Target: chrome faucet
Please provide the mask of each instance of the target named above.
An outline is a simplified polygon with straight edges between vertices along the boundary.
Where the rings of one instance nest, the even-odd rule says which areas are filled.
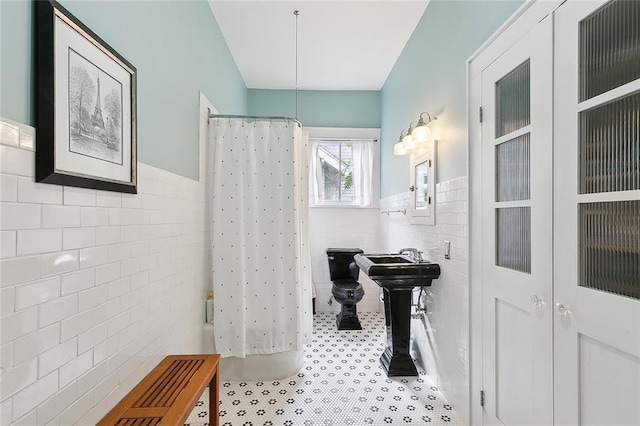
[[[422,256],[422,252],[415,248],[404,248],[399,251],[399,254],[410,253],[410,256],[414,262],[423,262],[424,260]]]

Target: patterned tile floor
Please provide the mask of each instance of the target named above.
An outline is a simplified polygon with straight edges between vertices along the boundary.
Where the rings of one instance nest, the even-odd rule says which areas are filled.
[[[414,424],[463,425],[458,419],[454,410],[423,370],[418,377],[406,377],[388,378],[379,363],[386,339],[383,313],[359,313],[363,331],[337,331],[335,323],[335,314],[321,313],[314,316],[314,331],[311,343],[304,347],[305,363],[297,374],[281,380],[241,382],[221,382],[220,424],[224,426],[311,425],[367,425]],[[188,426],[208,425],[208,392],[205,392],[188,419]]]

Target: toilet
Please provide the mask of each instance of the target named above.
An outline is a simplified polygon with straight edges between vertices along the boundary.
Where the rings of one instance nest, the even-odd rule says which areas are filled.
[[[356,248],[328,248],[326,251],[328,259],[330,274],[330,278],[333,283],[332,294],[335,300],[342,305],[341,311],[337,316],[337,328],[340,330],[362,330],[357,314],[356,304],[364,297],[364,291],[362,285],[357,281],[359,273],[359,269],[354,260],[355,254],[362,254],[363,250]]]

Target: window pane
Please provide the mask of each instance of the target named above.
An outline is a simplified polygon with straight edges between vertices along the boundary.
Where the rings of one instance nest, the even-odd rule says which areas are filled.
[[[526,273],[531,273],[531,232],[530,207],[518,207],[516,208],[506,208],[496,209],[496,222],[497,242],[496,265]]]
[[[324,200],[329,201],[339,201],[340,189],[340,142],[322,142],[320,145],[318,150],[322,172],[324,189]]]
[[[499,137],[517,130],[530,124],[530,65],[529,60],[527,60],[496,83],[496,107],[495,138]]]
[[[351,142],[341,142],[341,191],[340,201],[352,201],[354,196],[353,175],[353,150]]]
[[[503,201],[526,200],[530,198],[530,134],[528,133],[519,137],[500,144],[496,146],[496,201]]]
[[[580,205],[580,286],[640,299],[640,201],[628,201],[593,203]]]
[[[580,116],[580,193],[594,193],[633,190],[640,189],[640,93],[636,93],[610,103],[588,111],[582,112]]]
[[[588,17],[580,23],[580,96],[581,102],[585,100],[632,81],[640,77],[640,1],[614,0],[609,3]]]
[[[351,142],[321,142],[319,146],[318,152],[322,169],[324,196],[324,201],[352,201],[354,193],[353,182],[353,151]]]

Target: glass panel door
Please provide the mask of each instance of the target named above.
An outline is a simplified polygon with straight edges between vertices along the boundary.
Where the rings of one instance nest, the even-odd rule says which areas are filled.
[[[555,319],[554,324],[554,424],[640,424],[640,411],[637,403],[640,399],[640,195],[640,2],[622,0],[567,1],[555,11],[555,35],[554,118],[554,288]]]
[[[507,74],[502,79],[496,83],[496,106],[495,137],[498,138],[507,134],[515,131],[530,124],[531,120],[530,111],[530,61],[527,60]]]
[[[530,125],[531,121],[530,60],[528,59],[508,73],[495,84],[495,135],[496,139],[495,154],[496,174],[495,179],[496,191],[496,265],[526,273],[531,273],[531,240],[530,195]],[[511,206],[500,202],[521,201],[521,205]]]
[[[640,299],[640,241],[640,200],[599,203],[584,203],[579,205],[580,237],[580,278],[579,282],[581,286],[630,297]]]
[[[580,112],[580,194],[635,190],[640,189],[640,91],[585,111]],[[640,56],[637,63],[640,70]]]
[[[579,30],[580,44],[580,101],[583,101],[640,78],[640,51],[638,47],[640,43],[640,3],[636,0],[616,0],[608,3],[581,21]]]
[[[552,55],[552,19],[546,18],[527,34],[513,43],[509,49],[484,69],[482,75],[483,122],[482,127],[482,158],[473,158],[482,163],[482,277],[482,352],[483,356],[482,387],[485,391],[484,424],[533,425],[552,423],[552,316],[551,305],[552,225],[550,216],[552,196],[552,109],[548,107],[552,101],[551,79],[553,70]]]
[[[640,77],[640,1],[613,0],[595,11],[579,23],[580,100],[585,101],[596,96],[603,99],[594,106],[582,101],[583,109],[579,114],[579,194],[592,195],[579,198],[579,242],[580,286],[640,299],[640,239],[640,203],[636,201],[616,201],[634,197],[630,191],[640,190],[640,91],[620,95],[612,91]]]

